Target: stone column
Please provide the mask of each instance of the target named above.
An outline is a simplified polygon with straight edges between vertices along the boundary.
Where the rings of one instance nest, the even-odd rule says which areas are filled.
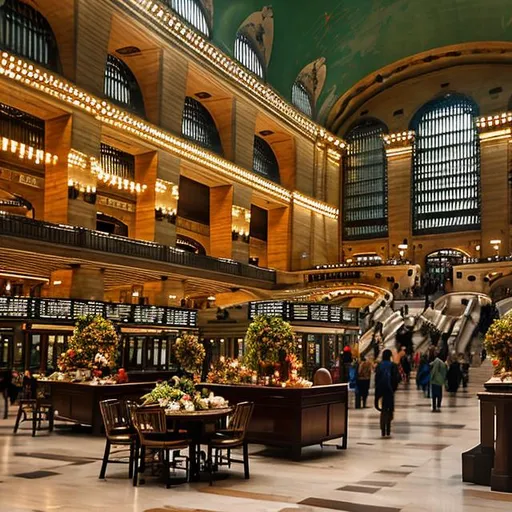
[[[210,252],[211,256],[225,258],[232,258],[232,216],[233,194],[233,185],[227,185],[210,188]]]
[[[242,99],[237,98],[235,102],[234,109],[235,113],[234,118],[235,122],[234,131],[234,149],[235,163],[251,171],[253,167],[254,138],[256,125],[257,109],[254,105]]]
[[[155,241],[155,208],[157,169],[158,161],[157,152],[149,152],[135,157],[135,181],[148,186],[145,190],[141,191],[137,196],[137,202],[135,216],[135,238],[144,240]]]
[[[267,247],[268,257],[268,267],[286,271],[290,269],[289,260],[290,228],[290,207],[278,207],[268,211],[268,243]]]
[[[74,265],[69,269],[62,269],[52,272],[49,287],[48,296],[58,298],[67,298],[102,301],[104,298],[104,269],[99,269],[83,267],[79,265]]]

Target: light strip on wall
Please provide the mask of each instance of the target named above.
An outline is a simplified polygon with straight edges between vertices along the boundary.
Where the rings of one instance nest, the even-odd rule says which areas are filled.
[[[235,179],[253,188],[280,200],[290,203],[293,194],[308,199],[302,201],[304,205],[317,213],[329,212],[328,208],[337,209],[326,204],[298,193],[293,193],[275,183],[266,179],[190,142],[175,136],[133,115],[114,106],[106,101],[89,94],[58,76],[46,71],[42,71],[30,63],[6,52],[2,52],[2,57],[0,61],[0,75],[28,86],[95,116],[98,120],[132,134],[172,153],[215,171],[231,180]]]
[[[151,0],[124,0],[122,4],[129,4],[141,11],[155,24],[161,27],[171,37],[187,47],[200,57],[206,60],[231,79],[242,85],[247,90],[258,100],[288,122],[299,129],[312,140],[320,139],[336,148],[343,149],[346,143],[341,139],[314,122],[286,101],[274,90],[255,76],[239,63],[225,54],[201,35],[182,21],[171,9],[167,9],[162,3]]]

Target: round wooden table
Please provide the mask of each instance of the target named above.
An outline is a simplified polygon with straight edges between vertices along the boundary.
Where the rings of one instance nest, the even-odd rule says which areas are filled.
[[[191,440],[190,449],[190,481],[198,481],[200,477],[200,462],[199,457],[201,440],[204,439],[206,434],[214,432],[217,423],[232,413],[234,409],[231,407],[193,411],[178,410],[180,411],[173,411],[166,409],[166,417],[170,420],[177,423],[177,428],[187,429]]]

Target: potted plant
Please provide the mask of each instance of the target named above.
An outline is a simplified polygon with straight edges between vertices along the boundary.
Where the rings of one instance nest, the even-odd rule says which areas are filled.
[[[512,381],[512,315],[507,315],[494,321],[487,332],[484,342],[484,346],[491,357],[494,368],[494,376],[499,378],[502,381]]]

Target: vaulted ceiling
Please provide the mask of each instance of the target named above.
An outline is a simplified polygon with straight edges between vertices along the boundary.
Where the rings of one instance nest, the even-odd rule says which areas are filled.
[[[326,59],[327,77],[317,108],[324,117],[336,100],[367,75],[401,59],[436,48],[470,42],[497,41],[512,41],[512,2],[508,0],[276,0],[272,5],[274,20],[273,46],[267,76],[268,82],[289,100],[292,86],[296,77],[306,65],[322,56]],[[264,0],[214,0],[213,41],[224,51],[232,55],[236,33],[241,24],[255,11],[261,11],[266,4]]]

